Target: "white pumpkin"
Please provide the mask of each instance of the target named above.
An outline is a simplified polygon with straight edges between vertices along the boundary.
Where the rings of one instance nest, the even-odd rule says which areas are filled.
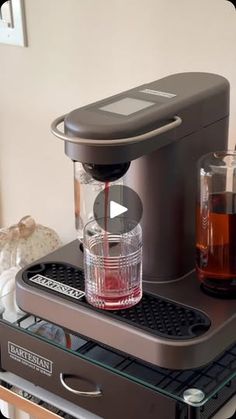
[[[62,244],[56,232],[49,228],[39,224],[36,224],[34,220],[31,216],[26,216],[20,220],[19,223],[8,228],[0,230],[0,274],[13,266],[18,266],[23,267],[42,257],[56,249]]]
[[[21,312],[19,308],[17,307],[15,299],[15,278],[16,274],[20,269],[29,264],[55,250],[62,244],[56,232],[49,228],[35,223],[34,219],[30,216],[26,216],[20,220],[19,223],[8,228],[0,230],[0,303],[6,312]]]

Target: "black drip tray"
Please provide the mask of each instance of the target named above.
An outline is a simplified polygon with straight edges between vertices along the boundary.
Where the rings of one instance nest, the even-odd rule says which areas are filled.
[[[52,262],[37,264],[25,269],[22,273],[22,278],[24,282],[31,286],[66,299],[79,305],[85,306],[90,309],[104,314],[115,319],[129,324],[154,335],[175,340],[183,340],[195,338],[203,334],[209,329],[211,324],[210,320],[205,314],[200,311],[158,296],[145,292],[142,299],[138,304],[131,308],[122,310],[106,311],[95,308],[87,303],[84,293],[73,295],[73,289],[79,291],[84,291],[84,280],[83,271],[74,266],[63,263]],[[35,282],[31,279],[37,275],[40,275],[54,281],[50,284]]]

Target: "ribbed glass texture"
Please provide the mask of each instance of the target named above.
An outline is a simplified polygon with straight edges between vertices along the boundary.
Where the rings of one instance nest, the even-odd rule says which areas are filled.
[[[107,232],[98,225],[96,221],[89,222],[84,229],[84,260],[85,288],[86,298],[89,303],[101,309],[110,310],[122,309],[130,307],[139,302],[142,296],[142,233],[140,225],[133,224],[132,230],[132,221],[125,220],[126,225],[120,229],[121,232],[116,234]],[[128,223],[129,231],[125,232]]]

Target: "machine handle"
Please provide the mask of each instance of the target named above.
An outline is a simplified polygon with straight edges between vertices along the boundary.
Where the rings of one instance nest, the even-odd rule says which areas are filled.
[[[99,389],[98,389],[94,391],[84,391],[76,390],[66,384],[64,380],[64,374],[62,373],[60,373],[60,381],[64,388],[69,391],[77,395],[89,397],[97,397],[102,396],[102,391]]]
[[[182,123],[182,119],[178,116],[174,116],[173,121],[167,124],[156,129],[143,134],[132,137],[127,138],[107,140],[97,139],[91,139],[75,137],[70,137],[58,129],[58,125],[62,123],[67,115],[62,115],[53,121],[51,125],[51,131],[54,135],[60,139],[73,143],[88,145],[101,146],[112,146],[124,144],[129,144],[141,142],[151,138],[158,135],[163,134],[173,129],[178,127]]]

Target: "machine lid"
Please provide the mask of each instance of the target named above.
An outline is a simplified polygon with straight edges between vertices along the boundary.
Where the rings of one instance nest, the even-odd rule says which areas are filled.
[[[203,111],[195,114],[195,130],[208,125],[228,115],[229,111],[228,97],[229,83],[225,78],[214,74],[206,73],[194,72],[175,74],[153,82],[139,86],[135,88],[74,110],[65,117],[64,125],[66,134],[73,137],[97,139],[116,139],[126,137],[130,137],[144,133],[157,128],[174,116],[179,115],[181,111],[193,106],[196,111],[196,105],[200,103]],[[207,106],[207,112],[203,108]]]

